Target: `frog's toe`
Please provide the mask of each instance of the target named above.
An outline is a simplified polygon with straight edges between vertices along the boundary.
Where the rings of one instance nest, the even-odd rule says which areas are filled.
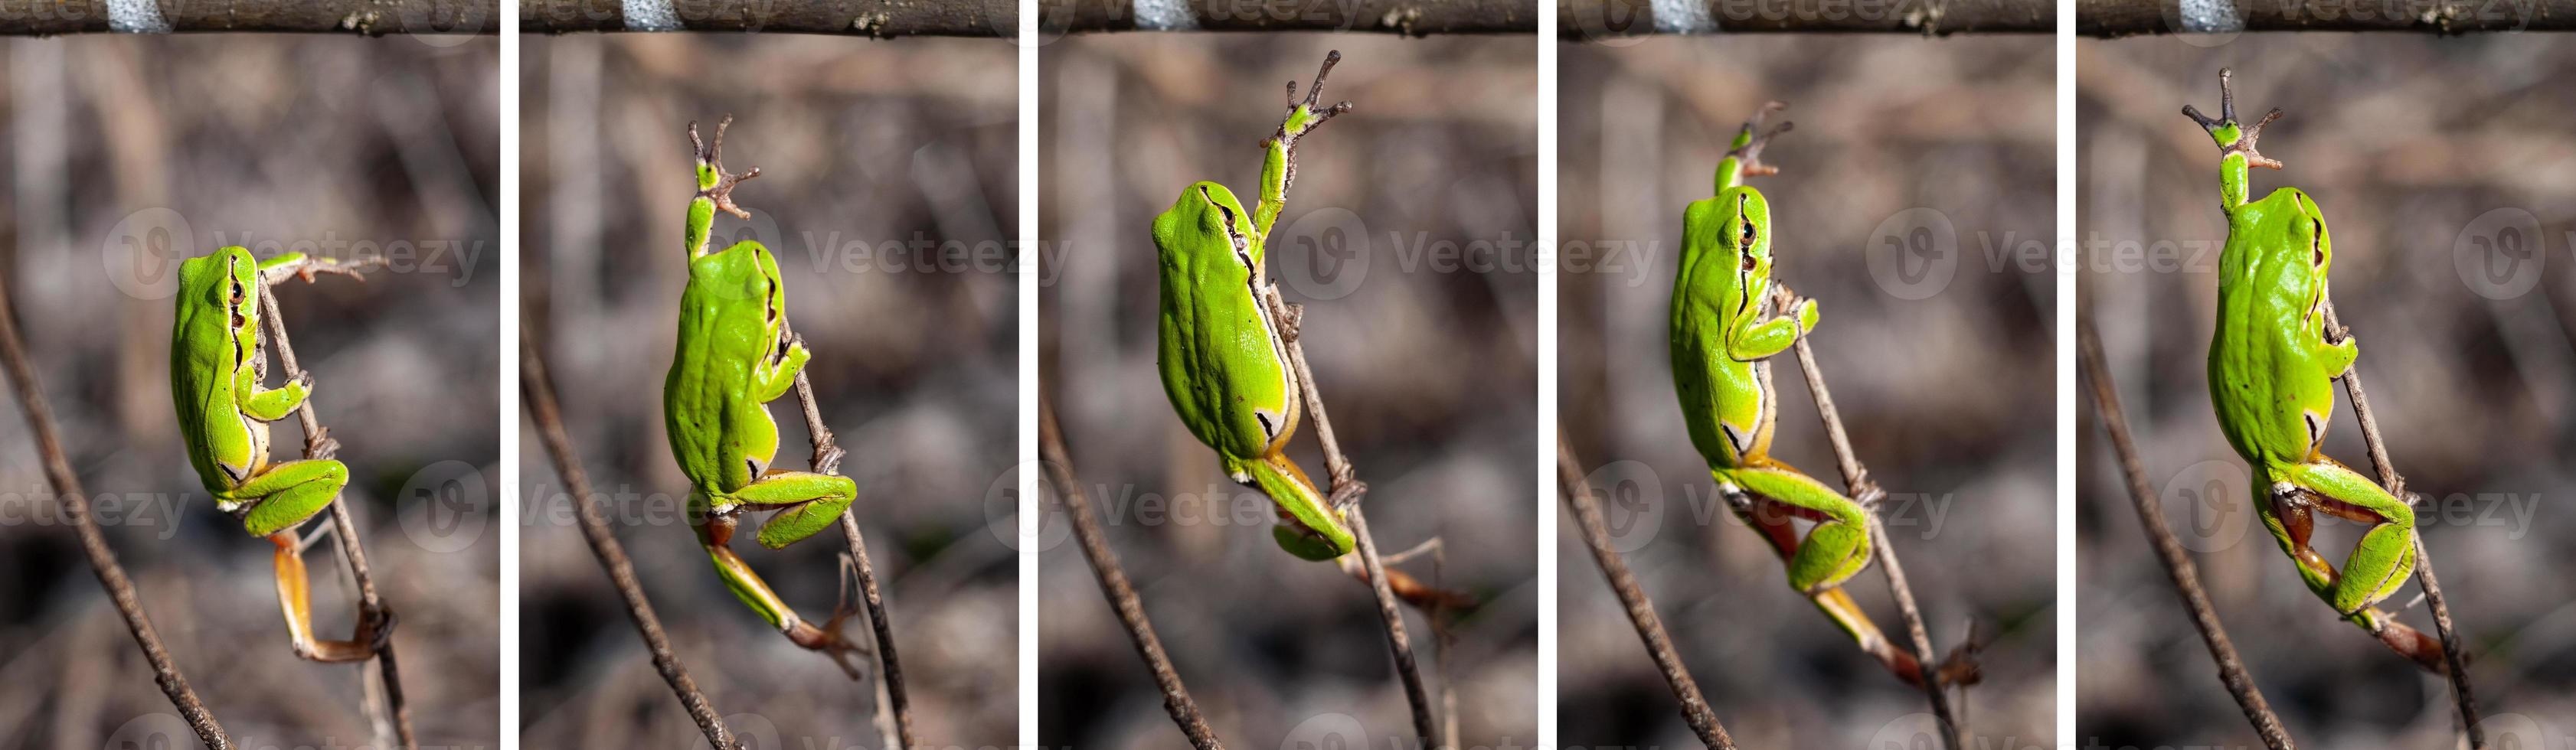
[[[2340,615],[2349,616],[2393,596],[2415,569],[2416,560],[2411,527],[2395,524],[2382,524],[2370,530],[2355,547],[2332,591],[2332,603]]]

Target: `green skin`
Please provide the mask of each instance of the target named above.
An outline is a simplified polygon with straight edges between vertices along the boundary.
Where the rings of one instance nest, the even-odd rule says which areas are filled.
[[[1889,641],[1840,585],[1869,566],[1872,547],[1865,508],[1819,481],[1769,456],[1779,404],[1769,361],[1816,327],[1819,312],[1813,300],[1791,300],[1771,281],[1773,240],[1767,202],[1758,190],[1740,184],[1744,177],[1775,172],[1757,162],[1763,142],[1789,126],[1756,135],[1763,115],[1782,106],[1773,102],[1743,127],[1715,172],[1715,196],[1692,203],[1685,212],[1684,246],[1672,298],[1670,354],[1676,390],[1692,440],[1725,494],[1748,499],[1734,508],[1782,557],[1788,582],[1900,680],[1920,686],[1923,677],[1918,658]],[[1973,661],[1956,654],[1940,668],[1945,684],[1970,684],[1978,679]],[[1816,523],[1801,541],[1793,524],[1798,518]]]
[[[1271,289],[1264,268],[1264,242],[1285,204],[1285,194],[1294,176],[1293,150],[1296,140],[1350,105],[1314,106],[1324,76],[1321,72],[1303,102],[1292,101],[1278,131],[1266,141],[1259,202],[1248,214],[1227,187],[1209,181],[1191,184],[1152,225],[1161,274],[1157,365],[1174,412],[1195,436],[1218,452],[1222,468],[1233,481],[1261,490],[1278,507],[1280,523],[1272,530],[1278,546],[1305,560],[1333,560],[1351,552],[1356,542],[1339,511],[1283,452],[1301,417],[1301,392],[1288,361],[1280,324],[1265,301]],[[1337,52],[1326,58],[1325,71],[1339,58]]]
[[[779,445],[778,431],[766,405],[790,391],[810,352],[788,328],[783,284],[775,257],[758,242],[743,241],[717,252],[706,252],[715,210],[746,214],[730,203],[730,188],[758,172],[737,176],[723,175],[712,147],[701,147],[696,167],[698,192],[689,205],[684,242],[691,273],[682,297],[675,353],[664,387],[666,428],[673,455],[691,485],[690,507],[703,545],[724,582],[738,598],[802,647],[829,653],[837,661],[856,648],[838,636],[839,614],[821,628],[799,618],[729,546],[739,512],[777,510],[755,535],[761,546],[775,550],[812,536],[834,524],[856,497],[855,481],[843,476],[769,468]]]
[[[348,480],[348,468],[338,461],[322,459],[270,463],[268,423],[289,417],[312,394],[312,380],[303,374],[280,388],[263,388],[265,353],[260,336],[263,314],[261,299],[270,285],[298,275],[310,281],[314,272],[355,273],[330,261],[287,253],[260,263],[244,247],[232,246],[181,263],[170,359],[173,402],[190,460],[220,510],[240,516],[247,531],[275,542],[276,582],[295,653],[307,659],[330,662],[367,659],[391,632],[391,621],[361,621],[356,636],[345,642],[313,638],[306,576],[295,528],[328,507]]]
[[[1716,171],[1716,196],[1691,203],[1685,215],[1684,247],[1672,301],[1671,359],[1676,387],[1692,440],[1720,485],[1781,506],[1768,509],[1819,522],[1787,562],[1788,584],[1805,595],[1833,588],[1868,566],[1870,551],[1865,510],[1837,491],[1768,455],[1779,404],[1768,359],[1786,350],[1816,325],[1819,311],[1812,300],[1798,302],[1792,315],[1779,314],[1772,285],[1772,237],[1766,200],[1756,189],[1740,185],[1746,160],[1738,155],[1754,145],[1753,127],[1748,124]]]
[[[2228,443],[2268,481],[2254,490],[2253,502],[2270,532],[2296,563],[2304,582],[2343,617],[2376,634],[2386,626],[2386,615],[2371,607],[2395,593],[2415,567],[2414,518],[2411,507],[2369,479],[2320,452],[2335,404],[2334,381],[2350,371],[2359,353],[2353,337],[2330,343],[2325,317],[2331,249],[2330,236],[2316,203],[2296,188],[2280,188],[2258,201],[2247,202],[2250,166],[2280,167],[2252,149],[2262,123],[2249,130],[2235,121],[2231,98],[2223,119],[2203,122],[2224,153],[2221,163],[2222,210],[2228,215],[2229,237],[2222,256],[2215,330],[2209,347],[2208,376],[2215,411]],[[2341,574],[2309,545],[2313,512],[2319,511],[2371,525],[2344,564]]]

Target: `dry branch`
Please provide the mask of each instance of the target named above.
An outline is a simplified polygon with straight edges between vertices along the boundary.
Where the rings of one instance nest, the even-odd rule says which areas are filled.
[[[1367,486],[1356,478],[1355,466],[1341,450],[1307,360],[1296,325],[1291,322],[1281,336],[1289,362],[1298,381],[1307,417],[1311,420],[1330,475],[1329,503],[1343,510],[1358,547],[1365,577],[1375,596],[1388,638],[1391,655],[1405,692],[1418,738],[1425,746],[1440,747],[1439,722],[1421,678],[1389,576],[1368,529],[1359,503]],[[1274,311],[1274,320],[1296,321],[1302,318],[1302,308],[1284,302],[1275,285],[1263,287],[1264,303]],[[1428,598],[1438,601],[1437,591]],[[1436,614],[1436,606],[1425,609]]]
[[[845,35],[884,38],[915,36],[1015,37],[1020,24],[1015,0],[945,0],[941,2],[895,2],[887,0],[663,0],[636,3],[625,0],[521,0],[519,29],[524,33],[656,31],[708,31]],[[631,18],[628,9],[651,9]]]
[[[2461,647],[2441,589],[2435,576],[2420,532],[2412,534],[2417,563],[2417,574],[2444,651],[2448,675],[2453,688],[2456,707],[2473,750],[2485,750],[2486,743]],[[2363,437],[2375,471],[2383,486],[2392,496],[2413,504],[2401,477],[2394,469],[2355,366],[2341,376],[2349,399],[2363,431]],[[2349,338],[2351,332],[2341,325],[2332,303],[2329,299],[2323,306],[2326,327],[2332,339],[2339,342]]]
[[[1668,4],[1651,0],[1558,0],[1559,35],[1567,41],[1589,41],[1656,34],[1820,33],[1895,33],[1940,36],[1961,33],[2055,33],[2058,12],[2054,0],[1696,0]]]
[[[1794,341],[1794,352],[1828,435],[1846,488],[1855,500],[1869,510],[1868,523],[1877,563],[1888,582],[1915,651],[1920,685],[1933,709],[1948,749],[1963,750],[1961,727],[1944,692],[1932,642],[1877,508],[1884,494],[1869,478],[1851,446],[1839,414],[1812,354],[1807,336],[1802,333]],[[1785,298],[1795,297],[1785,285],[1774,285],[1775,292]],[[1793,305],[1783,304],[1780,309],[1792,309]]]
[[[1079,545],[1123,627],[1150,670],[1164,698],[1165,710],[1198,750],[1222,750],[1223,745],[1203,718],[1159,641],[1135,591],[1108,545],[1073,469],[1050,400],[1040,396],[1040,455],[1052,487],[1065,506]]]
[[[915,748],[908,698],[891,632],[890,615],[883,601],[865,544],[855,519],[856,509],[854,505],[841,513],[839,523],[848,546],[869,619],[880,662],[880,683],[887,697],[886,709],[892,716],[891,737],[885,738],[896,747]],[[805,419],[813,449],[810,461],[814,472],[838,476],[838,466],[845,453],[837,444],[833,434],[821,417],[819,404],[806,373],[800,370],[794,378],[795,392]]]
[[[1639,636],[1676,697],[1683,716],[1704,745],[1714,750],[1734,750],[1734,745],[1680,659],[1647,595],[1610,541],[1604,521],[1577,460],[1562,434],[1558,436],[1558,468],[1566,502],[1574,513],[1582,537],[1626,611]]]
[[[530,416],[538,428],[540,438],[575,508],[583,535],[622,598],[652,656],[655,667],[711,743],[717,750],[744,750],[742,746],[697,687],[672,650],[666,636],[633,571],[632,565],[608,526],[603,513],[589,501],[594,493],[565,432],[544,359],[531,332],[522,327],[522,386]]]
[[[499,4],[494,0],[238,0],[222,2],[179,0],[150,0],[130,5],[103,0],[0,0],[0,36],[37,36],[117,32],[243,32],[342,33],[376,36],[391,34],[495,34],[501,30]]]
[[[2191,0],[2076,0],[2076,32],[2086,36],[2112,38],[2138,35],[2192,32],[2273,31],[2410,32],[2448,35],[2487,32],[2576,30],[2576,0],[2267,0],[2201,3]],[[2208,8],[2186,15],[2182,7],[2202,5]]]
[[[2115,449],[2133,504],[2142,526],[2188,610],[2218,670],[2220,679],[2269,750],[2293,750],[2296,745],[2273,713],[2232,644],[2211,605],[2193,563],[2165,519],[2148,480],[2103,358],[2097,334],[2088,319],[2079,325],[2079,360],[2099,417]]]
[[[26,356],[9,295],[9,279],[0,275],[0,354],[44,464],[45,473],[77,534],[91,566],[150,665],[158,685],[204,745],[212,750],[230,750],[235,746],[178,670],[143,609],[139,596],[90,516],[87,496],[69,464],[52,417]]]
[[[1538,4],[1533,0],[1038,0],[1038,25],[1042,33],[1138,31],[1331,31],[1392,33],[1415,37],[1436,34],[1527,34],[1537,32]]]
[[[341,496],[335,496],[329,505],[336,546],[348,566],[359,593],[361,622],[391,623],[392,615],[377,591],[354,522]],[[407,750],[417,747],[391,639],[387,638],[375,654],[383,686],[387,722],[391,724],[398,746]],[[294,354],[272,284],[264,287],[259,295],[271,341],[287,382],[299,381],[303,372]],[[318,420],[311,397],[298,404],[297,413],[305,441],[302,455],[307,459],[334,459],[338,446]]]

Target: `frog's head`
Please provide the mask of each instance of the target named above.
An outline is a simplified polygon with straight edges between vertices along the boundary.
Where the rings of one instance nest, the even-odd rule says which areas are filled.
[[[2234,108],[2232,92],[2232,69],[2222,69],[2220,74],[2222,91],[2221,115],[2214,119],[2204,115],[2191,105],[2182,106],[2182,112],[2201,126],[2222,150],[2223,159],[2241,154],[2250,165],[2281,169],[2283,165],[2277,161],[2263,157],[2256,150],[2256,143],[2263,128],[2281,116],[2283,111],[2274,107],[2260,120],[2248,126],[2241,123]]]
[[[242,342],[255,341],[260,320],[259,297],[261,286],[258,262],[245,247],[227,246],[205,256],[186,259],[181,264],[178,277],[182,305],[201,304],[207,309],[227,310],[226,330],[230,338]],[[248,357],[248,347],[242,347],[242,357]]]
[[[1230,254],[1236,261],[1250,267],[1257,276],[1260,272],[1258,240],[1251,236],[1250,217],[1230,190],[1220,184],[1202,181],[1188,186],[1168,210],[1157,217],[1153,225],[1154,240],[1167,261],[1181,255],[1218,252]]]
[[[1771,227],[1766,200],[1759,191],[1749,187],[1733,187],[1721,192],[1717,198],[1721,205],[1718,224],[1719,246],[1733,254],[1740,289],[1752,291],[1770,279],[1773,265]]]
[[[2317,288],[2322,289],[2332,258],[2330,235],[2320,209],[2304,192],[2294,188],[2280,188],[2266,198],[2266,202],[2284,202],[2290,205],[2280,214],[2289,218],[2288,234],[2299,241],[2284,245],[2292,250],[2303,246],[2306,252],[2289,260],[2289,264],[2314,281]]]

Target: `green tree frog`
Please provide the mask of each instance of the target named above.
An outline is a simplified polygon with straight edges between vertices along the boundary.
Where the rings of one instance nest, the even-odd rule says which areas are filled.
[[[2229,236],[2221,257],[2215,329],[2208,352],[2208,380],[2214,408],[2225,438],[2265,482],[2254,491],[2253,503],[2268,530],[2294,562],[2304,582],[2339,614],[2431,670],[2443,669],[2439,642],[2401,625],[2373,607],[2399,590],[2416,565],[2412,506],[2320,451],[2335,406],[2334,381],[2349,373],[2359,355],[2355,338],[2333,341],[2325,319],[2332,252],[2329,232],[2317,204],[2297,188],[2281,187],[2259,201],[2248,201],[2250,166],[2283,167],[2255,150],[2260,131],[2282,114],[2277,107],[2251,126],[2240,125],[2233,105],[2231,71],[2222,71],[2222,116],[2212,120],[2187,104],[2181,110],[2207,131],[2221,150],[2221,208],[2228,218]],[[2340,572],[2309,545],[2315,511],[2369,525]]]
[[[714,214],[718,210],[749,218],[730,198],[734,186],[760,173],[726,174],[717,157],[728,118],[718,125],[713,142],[700,141],[695,123],[690,124],[697,188],[687,212],[683,247],[689,258],[689,277],[682,295],[675,354],[664,385],[666,429],[675,460],[691,484],[689,507],[702,545],[731,592],[799,646],[828,655],[856,680],[862,675],[853,657],[860,649],[840,635],[839,625],[851,612],[844,608],[819,627],[800,618],[729,546],[739,515],[748,510],[777,510],[755,535],[761,546],[775,550],[814,535],[835,523],[857,494],[854,481],[844,476],[770,468],[780,440],[766,404],[785,395],[810,356],[800,336],[789,331],[779,265],[770,251],[755,241],[742,241],[718,252],[707,252]]]
[[[308,581],[295,528],[329,506],[349,479],[348,467],[336,460],[269,461],[269,423],[286,418],[313,393],[313,380],[304,373],[279,388],[264,388],[267,354],[261,338],[262,296],[291,275],[312,282],[315,273],[357,274],[353,268],[292,252],[259,262],[244,247],[232,246],[181,262],[170,359],[172,391],[177,420],[191,463],[220,510],[238,516],[248,532],[273,542],[276,587],[294,653],[303,658],[329,663],[370,659],[389,639],[395,622],[389,612],[375,619],[362,612],[351,640],[317,640],[311,624]]]
[[[1742,182],[1745,177],[1777,173],[1758,158],[1769,139],[1792,128],[1789,122],[1763,132],[1762,120],[1786,105],[1770,101],[1743,125],[1716,169],[1713,197],[1692,202],[1685,211],[1683,248],[1671,301],[1670,356],[1676,390],[1691,440],[1736,512],[1771,544],[1784,561],[1789,586],[1802,594],[1901,680],[1920,685],[1919,660],[1887,639],[1840,585],[1867,567],[1872,557],[1866,508],[1827,485],[1768,455],[1774,432],[1779,399],[1769,361],[1816,327],[1819,313],[1815,301],[1794,298],[1772,282],[1774,240],[1765,196]],[[1966,684],[1975,681],[1972,666],[1955,658],[1944,670],[1944,682]],[[1793,524],[1798,518],[1816,523],[1801,542]]]
[[[1301,388],[1288,361],[1282,326],[1293,329],[1295,320],[1280,320],[1266,301],[1271,293],[1264,262],[1264,242],[1285,205],[1285,194],[1295,175],[1295,142],[1327,120],[1352,108],[1348,101],[1321,108],[1316,104],[1324,79],[1341,56],[1329,53],[1302,102],[1290,82],[1287,112],[1278,129],[1263,142],[1264,158],[1257,205],[1248,213],[1224,185],[1203,181],[1191,185],[1151,224],[1161,271],[1157,363],[1169,402],[1192,434],[1218,452],[1222,470],[1234,481],[1261,491],[1276,504],[1280,523],[1273,527],[1274,542],[1291,554],[1307,560],[1333,560],[1353,551],[1355,541],[1337,504],[1329,501],[1284,451],[1301,418]]]

